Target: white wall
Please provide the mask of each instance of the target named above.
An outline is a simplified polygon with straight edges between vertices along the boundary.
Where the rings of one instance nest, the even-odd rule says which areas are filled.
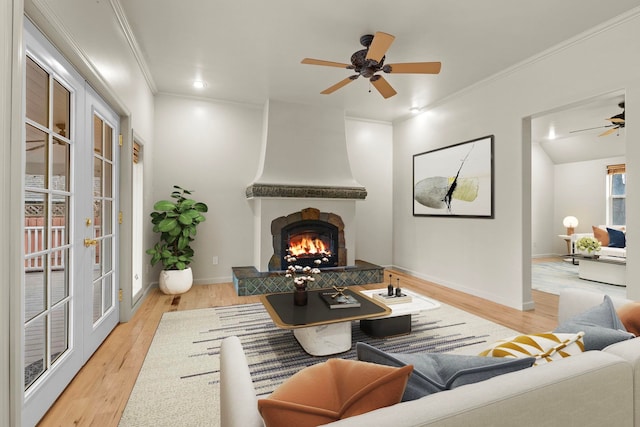
[[[393,155],[393,129],[390,123],[373,122],[354,119],[347,119],[346,124],[347,148],[352,172],[356,181],[364,185],[367,191],[367,196],[365,200],[356,201],[356,222],[357,226],[356,235],[355,257],[378,265],[387,266],[392,264],[393,233],[392,220],[394,199],[392,195],[393,187],[392,159]]]
[[[263,125],[262,106],[234,104],[165,95],[158,95],[155,106],[155,147],[151,185],[147,187],[154,200],[168,197],[174,184],[195,190],[194,197],[207,203],[210,209],[206,221],[198,228],[198,237],[194,242],[195,258],[193,266],[195,284],[230,282],[232,266],[254,266],[254,228],[252,206],[245,196],[245,188],[253,182],[259,167]],[[346,119],[347,149],[354,179],[368,189],[367,200],[356,202],[357,230],[353,232],[356,237],[356,258],[385,265],[391,264],[391,168],[389,160],[391,156],[391,124]],[[157,276],[157,267],[148,276],[153,282]],[[218,256],[219,264],[214,266],[211,261],[213,256]]]
[[[564,240],[560,240],[556,235],[561,233],[552,234],[558,229],[554,225],[555,212],[554,208],[555,204],[555,193],[554,188],[555,174],[554,165],[546,153],[539,144],[533,142],[532,147],[531,172],[532,177],[531,184],[531,194],[532,204],[531,227],[532,231],[531,246],[532,256],[543,256],[559,252],[554,252],[554,248],[558,247],[556,244],[558,239],[565,247],[561,253],[566,252],[566,245]]]
[[[153,164],[154,175],[147,187],[152,195],[153,200],[168,199],[174,184],[194,191],[193,197],[208,204],[209,208],[205,221],[198,227],[198,235],[193,245],[196,254],[192,266],[195,283],[230,282],[232,266],[253,265],[253,218],[251,208],[245,196],[245,190],[254,178],[258,167],[262,133],[262,107],[236,104],[223,103],[161,95],[156,98],[155,133],[156,137]],[[219,265],[212,265],[212,256],[218,256]],[[156,280],[157,274],[151,273],[150,280]]]
[[[640,58],[638,54],[640,35],[640,19],[637,15],[583,37],[493,77],[441,102],[425,113],[394,126],[394,264],[414,274],[463,291],[517,308],[530,307],[530,276],[528,272],[531,254],[530,213],[529,206],[531,182],[529,167],[524,165],[531,156],[531,144],[522,138],[522,119],[527,117],[597,95],[625,89],[629,124],[640,120]],[[484,136],[495,134],[495,220],[447,218],[412,217],[412,180],[411,161],[414,154]],[[627,213],[629,233],[635,233],[640,221],[634,213],[640,211],[640,191],[634,191],[634,182],[640,182],[640,176],[628,173]],[[627,137],[627,166],[631,172],[640,158],[640,151],[634,141],[640,140],[640,127],[626,127]],[[636,269],[640,272],[640,251],[629,246],[627,272],[632,278]],[[630,283],[627,289],[630,296],[640,297],[640,284]],[[603,55],[616,61],[593,60]],[[637,240],[630,236],[630,246]]]

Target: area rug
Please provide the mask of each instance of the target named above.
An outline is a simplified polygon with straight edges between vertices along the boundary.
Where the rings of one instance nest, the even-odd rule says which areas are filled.
[[[328,357],[314,357],[305,353],[295,339],[291,331],[277,329],[260,303],[245,305],[165,313],[159,325],[120,422],[120,426],[219,426],[219,351],[221,340],[234,334],[240,338],[246,353],[257,394],[265,397],[287,378],[304,367],[324,361]],[[476,354],[498,339],[516,335],[515,331],[442,303],[440,308],[412,316],[412,331],[410,335],[376,340],[362,333],[357,322],[353,322],[353,342],[362,341],[389,352],[446,352],[462,354]],[[348,359],[355,359],[355,348],[348,352],[333,356]]]
[[[534,289],[558,295],[561,290],[567,288],[577,288],[595,291],[607,294],[611,296],[626,297],[626,288],[624,287],[597,282],[581,279],[578,276],[578,265],[573,265],[571,262],[560,261],[554,262],[532,263],[532,289]]]

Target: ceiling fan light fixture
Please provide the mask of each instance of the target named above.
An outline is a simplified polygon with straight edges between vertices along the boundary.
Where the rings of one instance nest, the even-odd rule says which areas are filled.
[[[351,64],[308,58],[304,58],[301,62],[305,64],[338,67],[353,70],[364,78],[370,79],[370,82],[385,99],[389,98],[397,94],[396,90],[377,72],[407,74],[439,74],[441,66],[441,62],[425,62],[392,64],[384,65],[386,52],[394,41],[395,36],[382,32],[377,32],[373,35],[367,34],[362,36],[359,41],[365,48],[352,53],[350,60]],[[353,80],[346,79],[322,91],[321,94],[329,94]]]

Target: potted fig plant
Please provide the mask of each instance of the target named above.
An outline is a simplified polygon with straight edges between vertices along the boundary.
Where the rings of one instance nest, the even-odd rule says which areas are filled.
[[[160,274],[159,287],[165,294],[178,294],[186,292],[192,287],[193,277],[190,265],[193,259],[194,251],[190,245],[195,238],[197,225],[206,219],[203,214],[208,211],[208,207],[205,203],[196,201],[189,197],[192,192],[175,185],[171,196],[174,200],[160,200],[154,204],[154,211],[150,214],[154,232],[159,233],[159,241],[151,248],[145,252],[151,256],[151,265],[161,262],[164,267]]]

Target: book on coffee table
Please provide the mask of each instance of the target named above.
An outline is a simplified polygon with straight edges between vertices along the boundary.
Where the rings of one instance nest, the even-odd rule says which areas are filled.
[[[340,295],[333,297],[331,297],[337,293],[333,292],[327,291],[329,292],[321,292],[319,295],[327,305],[330,309],[347,308],[356,308],[361,306],[361,304],[356,298],[351,295]]]
[[[393,295],[391,296],[386,293],[381,292],[379,293],[374,293],[373,298],[377,300],[382,302],[387,305],[404,303],[408,303],[412,302],[412,297],[409,295],[403,293],[399,296]]]

